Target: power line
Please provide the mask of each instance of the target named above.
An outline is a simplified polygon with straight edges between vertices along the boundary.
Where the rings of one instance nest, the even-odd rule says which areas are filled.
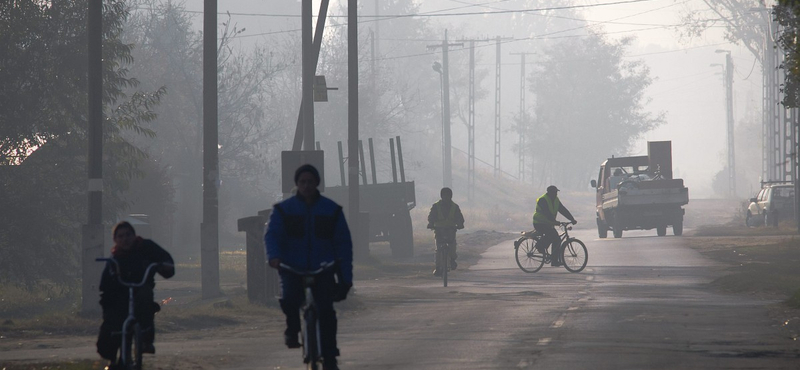
[[[432,12],[389,15],[359,15],[358,18],[381,18],[392,19],[414,17],[440,17],[485,15],[522,13],[574,9],[592,8],[645,2],[660,1],[658,0],[624,0],[615,2],[591,4],[549,7],[512,10],[504,10],[477,12],[441,13]],[[228,12],[219,12],[218,15],[227,15],[267,17],[298,18],[301,15],[293,14],[246,13]],[[347,15],[329,15],[328,18],[347,18]],[[201,11],[196,11],[184,10],[184,12],[191,13],[204,13]],[[153,8],[134,8],[144,10]]]

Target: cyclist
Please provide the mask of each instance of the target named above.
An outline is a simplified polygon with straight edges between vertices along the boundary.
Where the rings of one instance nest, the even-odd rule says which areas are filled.
[[[175,273],[173,259],[169,253],[153,241],[139,237],[130,223],[123,221],[114,226],[113,233],[114,246],[111,250],[112,257],[117,260],[120,271],[115,271],[114,265],[108,264],[102,274],[100,285],[100,304],[103,310],[103,319],[98,336],[97,350],[101,357],[110,361],[106,369],[117,369],[117,353],[122,341],[121,335],[112,335],[112,332],[120,332],[123,324],[128,315],[129,288],[120,284],[116,274],[120,274],[123,281],[140,282],[148,266],[152,263],[166,263],[170,265],[160,267],[155,271],[165,278],[171,278]],[[143,330],[143,353],[155,354],[154,339],[155,335],[154,314],[161,309],[154,299],[155,276],[151,275],[143,286],[136,291],[134,307],[137,319]]]
[[[449,250],[450,266],[453,270],[457,268],[456,237],[455,239],[456,229],[464,229],[464,218],[459,206],[452,200],[453,192],[449,187],[443,187],[440,192],[441,199],[432,205],[428,218],[427,229],[433,229],[437,248],[439,248],[444,241],[451,240],[452,242]],[[436,276],[441,276],[440,263],[438,253],[435,253],[435,267],[432,273]]]
[[[337,321],[333,303],[344,300],[352,286],[352,239],[341,206],[321,195],[317,188],[320,183],[320,176],[316,168],[306,163],[295,171],[294,179],[297,189],[296,195],[274,205],[265,236],[265,242],[269,266],[278,269],[281,262],[299,269],[312,270],[318,269],[322,263],[339,260],[338,284],[333,273],[318,276],[312,289],[319,315],[321,350],[324,370],[338,370],[336,356],[340,355],[336,344]],[[300,348],[298,337],[301,326],[299,311],[304,299],[302,278],[290,273],[278,270],[281,280],[282,295],[280,305],[286,317],[286,329],[284,333],[284,342],[288,348]]]
[[[573,226],[577,222],[568,210],[560,201],[557,195],[559,190],[555,185],[547,186],[546,193],[537,199],[535,211],[533,215],[533,225],[535,230],[542,235],[535,247],[541,252],[544,253],[549,245],[552,244],[552,266],[561,266],[564,262],[560,260],[561,256],[559,235],[554,226],[559,224],[556,220],[557,213],[560,213],[572,222]]]

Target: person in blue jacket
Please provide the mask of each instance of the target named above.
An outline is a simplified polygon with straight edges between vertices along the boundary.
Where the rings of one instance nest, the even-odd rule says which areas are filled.
[[[341,207],[333,201],[321,195],[317,188],[320,183],[320,175],[316,168],[306,163],[297,169],[294,176],[297,191],[296,195],[274,205],[265,236],[267,259],[271,267],[278,269],[281,281],[282,297],[279,303],[286,317],[285,344],[290,348],[300,348],[298,337],[301,327],[299,310],[304,300],[303,286],[301,278],[289,272],[280,270],[278,266],[282,263],[297,269],[309,271],[319,269],[322,263],[338,261],[340,266],[339,272],[320,276],[316,280],[312,290],[319,313],[320,335],[324,370],[338,370],[336,358],[339,354],[336,342],[337,320],[333,303],[344,300],[352,285],[352,244],[351,235]]]

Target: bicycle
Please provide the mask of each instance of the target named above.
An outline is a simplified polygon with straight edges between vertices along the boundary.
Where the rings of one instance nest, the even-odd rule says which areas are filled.
[[[132,370],[142,370],[143,344],[143,330],[140,325],[135,316],[134,293],[135,289],[144,286],[151,274],[153,268],[163,266],[172,266],[172,264],[160,263],[155,262],[148,265],[140,283],[127,282],[123,280],[119,264],[114,258],[95,258],[96,262],[114,263],[117,278],[120,284],[129,288],[128,303],[128,315],[123,323],[121,332],[112,334],[119,334],[123,337],[120,349],[120,358],[118,363],[123,369]],[[147,330],[153,330],[152,327]]]
[[[328,262],[322,264],[319,269],[312,271],[305,271],[296,269],[283,263],[279,265],[280,269],[297,275],[302,278],[305,300],[301,308],[302,326],[302,330],[303,360],[309,370],[316,370],[321,366],[322,358],[320,331],[320,326],[318,318],[318,312],[311,287],[314,285],[316,276],[328,272],[332,272],[336,267],[336,262]]]
[[[436,267],[437,271],[441,271],[441,275],[443,280],[443,287],[448,287],[448,272],[451,268],[450,261],[450,249],[455,241],[456,228],[446,227],[438,227],[439,232],[441,233],[440,240],[436,242],[437,247],[436,251],[437,255],[436,257],[437,265]]]
[[[553,256],[548,252],[549,244],[544,252],[540,251],[535,248],[536,243],[540,240],[543,235],[535,231],[530,232],[523,232],[521,237],[514,244],[515,256],[517,264],[521,270],[527,273],[534,273],[539,271],[545,263],[550,263]],[[574,273],[581,272],[585,267],[588,261],[588,252],[584,243],[580,240],[569,236],[568,231],[572,229],[571,223],[567,222],[559,222],[559,226],[562,230],[559,235],[562,254],[562,261],[566,269],[570,272]]]

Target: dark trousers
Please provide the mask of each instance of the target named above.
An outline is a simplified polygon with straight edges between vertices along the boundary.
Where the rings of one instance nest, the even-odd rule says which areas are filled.
[[[110,361],[116,361],[119,348],[121,347],[122,337],[121,333],[123,324],[128,314],[128,310],[127,305],[121,306],[111,307],[103,309],[103,321],[100,328],[97,343],[97,351],[100,356]],[[144,343],[154,343],[155,336],[154,319],[157,304],[153,302],[151,297],[148,301],[138,302],[135,308],[137,320],[142,330],[142,338]],[[131,335],[133,329],[129,328]]]
[[[336,340],[337,328],[337,322],[336,313],[333,306],[333,300],[336,287],[333,273],[316,276],[312,291],[317,308],[320,331],[321,350],[323,359],[334,359],[339,353]],[[296,335],[301,330],[300,309],[305,300],[302,278],[288,272],[280,272],[281,279],[282,297],[280,301],[280,305],[286,317],[286,335]]]
[[[552,244],[551,254],[553,261],[559,261],[561,257],[560,240],[558,232],[553,225],[535,223],[533,226],[538,233],[542,234],[542,236],[536,244],[535,246],[538,250],[542,251]]]

